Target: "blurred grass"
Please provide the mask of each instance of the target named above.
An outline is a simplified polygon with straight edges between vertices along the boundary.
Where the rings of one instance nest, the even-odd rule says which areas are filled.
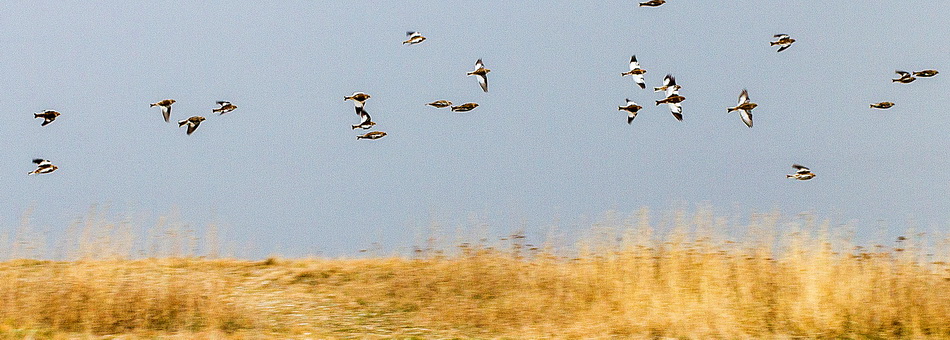
[[[72,229],[77,241],[62,243],[69,261],[46,261],[17,258],[16,254],[30,253],[32,238],[17,234],[8,248],[13,259],[0,263],[0,335],[5,338],[169,337],[188,338],[670,338],[695,339],[726,338],[831,339],[950,338],[950,275],[948,242],[934,235],[916,234],[865,248],[854,245],[851,226],[817,222],[812,216],[784,217],[776,213],[751,215],[746,224],[715,216],[707,209],[674,211],[660,223],[651,223],[649,211],[645,209],[621,219],[614,212],[590,226],[586,236],[570,245],[547,243],[531,244],[521,231],[498,240],[481,240],[443,246],[434,241],[410,254],[387,256],[375,254],[359,259],[270,259],[258,261],[196,256],[193,233],[163,233],[166,242],[155,246],[155,258],[137,258],[127,224],[92,217]]]

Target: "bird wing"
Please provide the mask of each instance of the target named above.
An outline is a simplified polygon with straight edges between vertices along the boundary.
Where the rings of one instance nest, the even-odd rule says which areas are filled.
[[[638,75],[634,75],[635,82],[642,88],[640,89],[645,89],[646,85],[645,84],[644,76],[641,74],[636,74]]]
[[[487,76],[485,75],[476,75],[478,79],[479,84],[483,90],[484,92],[488,92],[488,83]]]
[[[748,92],[745,88],[741,93],[738,100],[738,104],[741,105],[741,104],[749,102]]]
[[[805,173],[810,172],[810,169],[804,166],[797,164],[793,164],[792,167],[797,170],[797,173]]]
[[[626,102],[627,106],[634,105],[638,105],[637,103],[629,99],[626,99]]]
[[[32,162],[40,166],[46,165],[50,165],[51,164],[50,161],[43,159],[35,158]]]
[[[753,126],[752,114],[751,111],[747,110],[739,110],[740,112],[740,116],[743,122],[750,128]]]
[[[682,121],[682,108],[681,104],[677,103],[668,103],[670,110],[673,115],[677,120]]]
[[[627,120],[628,124],[632,124],[632,122],[636,116],[638,112],[634,111],[628,111],[628,118]]]
[[[190,135],[196,130],[200,123],[200,122],[189,121],[187,124],[188,126],[187,130],[187,134]]]
[[[791,46],[791,44],[784,44],[786,45],[782,45],[777,51],[777,52],[781,52],[785,50]]]
[[[406,36],[411,38],[412,37],[417,34],[418,34],[418,32],[412,31],[407,31],[406,34]]]
[[[629,67],[631,71],[640,67],[635,55],[634,54],[631,58],[630,62]]]
[[[222,108],[227,106],[231,105],[231,103],[227,101],[217,101],[216,103],[222,107]]]
[[[482,60],[481,58],[477,60],[475,64],[475,69],[477,70],[481,68],[484,68],[484,65]]]
[[[789,35],[787,34],[776,34],[772,37],[777,38],[780,40],[782,39],[789,38]]]
[[[168,106],[161,106],[164,119],[167,122],[169,122],[171,111],[171,107],[170,105]]]
[[[367,111],[364,110],[360,113],[361,121],[360,125],[364,125],[369,123],[371,122],[371,118]]]
[[[895,74],[896,73],[902,76],[908,76],[911,74],[905,71],[899,70],[895,70]]]

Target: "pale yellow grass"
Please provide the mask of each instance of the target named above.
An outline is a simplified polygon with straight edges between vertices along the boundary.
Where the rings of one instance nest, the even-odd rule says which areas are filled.
[[[0,333],[9,338],[111,337],[248,338],[641,338],[730,339],[852,338],[865,339],[916,338],[950,338],[950,277],[945,242],[920,245],[929,236],[922,235],[867,248],[855,247],[847,236],[853,227],[818,225],[807,219],[784,220],[776,214],[754,215],[747,225],[735,226],[704,211],[688,217],[682,212],[670,215],[671,232],[657,233],[645,210],[629,220],[597,223],[582,241],[572,246],[529,246],[519,234],[502,241],[463,243],[451,249],[437,248],[423,249],[411,256],[356,259],[272,259],[260,261],[190,257],[131,260],[91,258],[60,262],[13,260],[0,263]],[[730,241],[723,230],[741,230],[741,235]]]

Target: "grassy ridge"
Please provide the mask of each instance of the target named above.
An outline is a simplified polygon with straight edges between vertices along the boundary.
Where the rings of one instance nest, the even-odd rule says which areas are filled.
[[[692,216],[678,214],[669,233],[656,236],[645,210],[636,217],[617,223],[597,224],[588,237],[568,249],[528,245],[520,234],[495,243],[464,243],[448,249],[420,249],[414,256],[355,259],[274,259],[255,261],[190,257],[130,260],[116,259],[86,259],[62,262],[15,260],[0,263],[0,335],[64,338],[85,335],[129,334],[142,337],[177,334],[187,337],[279,337],[324,338],[378,336],[382,337],[639,338],[673,337],[699,339],[718,338],[950,338],[950,274],[945,246],[917,247],[924,235],[892,242],[890,246],[856,247],[836,230],[807,221],[780,223],[781,216],[755,215],[741,238],[729,241],[718,233],[727,222],[702,212]]]

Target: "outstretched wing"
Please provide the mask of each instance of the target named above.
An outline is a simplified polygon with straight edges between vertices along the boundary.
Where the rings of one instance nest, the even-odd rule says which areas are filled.
[[[739,105],[749,102],[749,98],[748,93],[746,89],[743,89],[739,97],[738,102]]]
[[[634,54],[631,58],[629,66],[629,68],[631,71],[640,67],[635,55]]]
[[[482,68],[484,68],[484,66],[483,62],[481,58],[480,58],[476,61],[475,66],[475,68],[476,70]]]
[[[371,118],[367,111],[366,110],[362,110],[360,113],[361,121],[360,125],[364,125],[369,123],[371,122]]]
[[[169,105],[167,106],[161,106],[164,119],[167,122],[169,122],[171,111],[171,106]]]
[[[804,166],[797,164],[793,164],[792,167],[797,170],[797,173],[801,174],[810,172],[810,169]]]
[[[791,37],[787,34],[776,34],[772,37],[779,39],[779,40]]]
[[[750,128],[753,126],[752,114],[751,111],[747,110],[739,110],[740,112],[740,116],[743,122]]]
[[[488,82],[487,77],[488,76],[484,75],[479,74],[481,75],[476,75],[478,79],[479,84],[483,90],[484,92],[488,92]]]

